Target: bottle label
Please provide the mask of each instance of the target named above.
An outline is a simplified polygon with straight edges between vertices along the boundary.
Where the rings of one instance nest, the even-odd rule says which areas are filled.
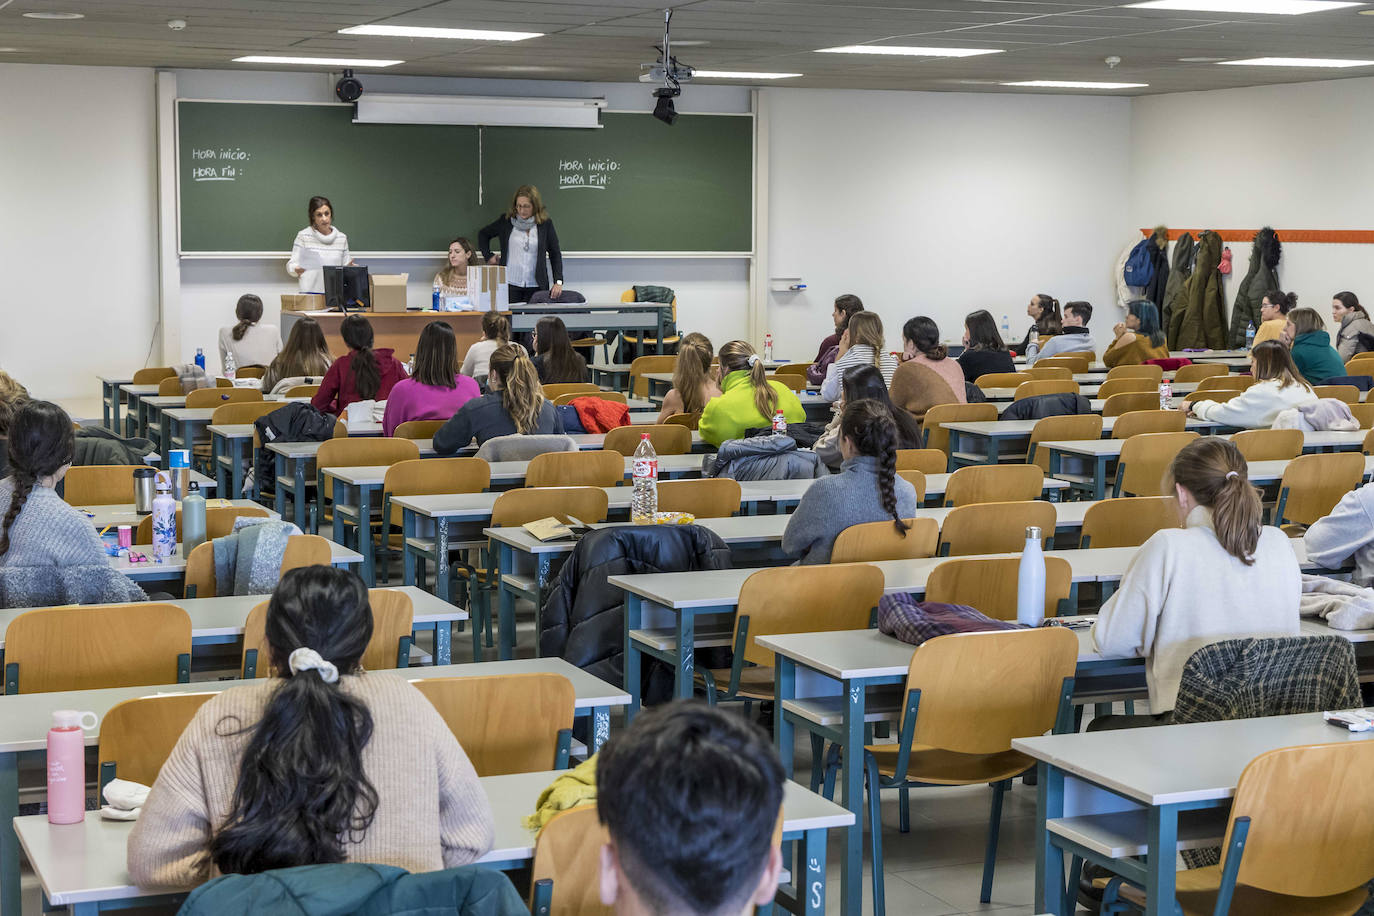
[[[775,432],[785,432],[787,429],[787,425],[785,417],[783,413],[779,412],[773,419],[772,427]]]
[[[633,478],[637,480],[647,478],[656,480],[658,471],[656,458],[635,458],[633,465]]]

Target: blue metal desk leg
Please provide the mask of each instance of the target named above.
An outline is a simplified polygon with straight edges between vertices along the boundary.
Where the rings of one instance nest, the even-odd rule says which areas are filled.
[[[12,822],[18,814],[17,754],[0,754],[0,912],[5,916],[21,916],[20,857],[19,846]]]
[[[676,617],[678,660],[675,682],[674,698],[691,698],[693,694],[694,668],[694,615],[690,609],[678,609]]]
[[[415,556],[407,546],[409,539],[415,536],[416,524],[416,515],[412,510],[403,509],[403,521],[402,525],[403,533],[402,555],[403,559],[403,584],[410,586],[416,585],[416,563]]]
[[[1106,482],[1107,472],[1106,474],[1107,456],[1098,456],[1095,462],[1094,473],[1094,499],[1101,500],[1105,498]]]
[[[352,487],[335,479],[332,484],[332,501],[335,508],[332,518],[332,530],[331,539],[336,543],[347,546],[345,535],[343,516],[336,510],[340,504],[346,504],[351,495],[350,491]],[[319,503],[319,513],[324,510],[323,499],[324,487],[317,484],[317,499]],[[317,530],[313,533],[318,533],[318,524],[319,520],[318,514],[315,521]],[[359,538],[361,542],[361,516],[360,518]],[[321,475],[322,479],[328,479]]]
[[[274,453],[274,486],[275,490],[274,501],[274,508],[280,517],[285,515],[285,490],[280,484],[280,478],[285,477],[285,457],[279,453]]]
[[[1052,844],[1046,825],[1049,820],[1063,816],[1064,775],[1062,771],[1042,761],[1038,763],[1036,857],[1037,861],[1035,887],[1036,910],[1061,916],[1065,911],[1064,869],[1062,852]]]
[[[121,405],[122,396],[118,386],[114,387],[111,407],[113,424],[110,428],[116,433],[120,433],[122,428]]]
[[[592,739],[592,752],[597,753],[609,738],[610,724],[610,712],[609,707],[603,706],[593,708],[592,715],[593,722]]]
[[[629,632],[642,627],[642,599],[637,595],[626,592],[625,621],[625,645],[624,682],[623,687],[631,696],[626,712],[626,725],[630,722],[639,711],[641,703],[640,691],[641,687],[641,655],[629,637]]]
[[[449,522],[447,518],[440,517],[434,519],[435,525],[435,594],[442,600],[446,602],[451,601],[451,584],[449,580]]]
[[[1177,807],[1165,805],[1152,807],[1149,813],[1149,847],[1151,851],[1146,864],[1147,875],[1146,890],[1147,897],[1146,916],[1163,916],[1174,913],[1176,872],[1174,851],[1177,847]]]
[[[794,771],[794,757],[795,727],[783,714],[783,702],[795,698],[795,662],[777,653],[775,657],[775,700],[774,717],[775,745],[779,754],[786,776],[791,779]],[[823,766],[823,761],[813,761],[813,766]]]
[[[793,874],[804,874],[804,887],[799,887],[799,893],[803,895],[803,912],[810,914],[824,912],[826,899],[826,859],[827,853],[826,830],[822,829],[806,830],[804,844],[801,851],[805,859],[805,869],[803,873],[800,862]]]
[[[665,323],[664,318],[665,310],[660,308],[656,310],[657,322],[656,332],[657,336],[657,354],[662,355],[664,351],[664,343]]]
[[[843,781],[842,804],[855,815],[855,823],[846,830],[845,860],[841,871],[842,881],[841,893],[842,911],[846,916],[857,916],[861,913],[863,893],[862,849],[864,808],[863,799],[863,771],[865,692],[863,684],[845,680],[843,684],[846,700],[842,727],[845,737],[842,753]],[[881,829],[881,825],[873,825],[873,829]]]
[[[306,459],[301,458],[292,459],[295,490],[294,499],[294,513],[296,526],[304,532],[306,523],[306,498],[305,473]],[[317,493],[317,501],[321,495]]]
[[[102,381],[102,426],[107,429],[112,429],[111,424],[110,402],[109,398],[110,392],[110,386],[106,383]]]
[[[220,458],[222,438],[212,434],[211,441],[211,467],[216,481],[218,495],[222,498],[237,498],[239,491],[231,487],[226,472],[219,459]],[[226,494],[225,489],[228,488],[232,491]]]
[[[359,543],[358,550],[363,556],[363,577],[368,586],[373,588],[376,584],[375,558],[371,536],[370,520],[370,502],[371,486],[361,484],[358,488],[358,521]]]

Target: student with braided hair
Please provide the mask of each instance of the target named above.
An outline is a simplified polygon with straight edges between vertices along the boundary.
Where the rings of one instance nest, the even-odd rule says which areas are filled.
[[[875,399],[863,399],[847,403],[841,416],[840,445],[843,461],[839,474],[817,480],[804,494],[786,527],[782,542],[784,553],[799,557],[802,565],[823,564],[829,562],[835,540],[841,531],[853,525],[890,519],[897,531],[904,536],[910,526],[903,520],[912,517],[917,507],[916,491],[910,483],[896,476],[897,429],[887,408]]]

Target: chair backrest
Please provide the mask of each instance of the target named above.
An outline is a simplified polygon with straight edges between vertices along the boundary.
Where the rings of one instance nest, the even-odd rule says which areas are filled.
[[[1037,420],[1033,426],[1029,442],[1028,461],[1039,467],[1047,475],[1050,467],[1049,449],[1041,449],[1036,446],[1042,441],[1055,441],[1095,440],[1100,438],[1103,426],[1102,417],[1096,414],[1080,414],[1043,417]]]
[[[1374,403],[1360,403],[1348,405],[1353,417],[1359,422],[1362,429],[1368,429],[1374,426]]]
[[[663,423],[669,425],[680,425],[692,430],[698,429],[700,413],[680,413],[671,415],[664,419]]]
[[[553,516],[567,524],[572,516],[586,523],[605,521],[608,513],[608,497],[604,490],[595,487],[571,486],[570,487],[522,488],[503,491],[493,503],[491,527],[519,526],[542,518]]]
[[[1212,401],[1218,403],[1224,403],[1244,393],[1243,389],[1231,389],[1214,389],[1204,390],[1200,389],[1186,395],[1183,400],[1187,403],[1203,400]]]
[[[900,471],[911,470],[919,471],[925,474],[932,474],[945,473],[948,467],[948,457],[945,452],[937,448],[897,449],[896,454],[896,470]]]
[[[801,392],[806,390],[808,386],[806,376],[788,373],[780,375],[774,374],[771,379],[795,392]]]
[[[919,506],[924,504],[926,496],[926,474],[919,470],[896,470],[896,476],[906,481],[912,485],[916,492],[916,504]]]
[[[615,486],[625,478],[624,456],[618,451],[602,449],[589,451],[547,453],[537,456],[528,463],[524,484],[530,488],[582,486],[595,487]]]
[[[287,398],[313,398],[315,394],[319,391],[320,385],[316,384],[300,384],[288,388],[283,392],[283,396]]]
[[[1067,368],[1074,374],[1089,372],[1095,355],[1087,353],[1079,354],[1066,354],[1038,359],[1034,368],[1047,368],[1060,367]]]
[[[830,560],[831,564],[873,562],[888,560],[917,559],[936,556],[940,527],[938,520],[927,517],[906,520],[910,527],[904,537],[898,533],[892,520],[878,521],[853,525],[841,531],[834,542]]]
[[[1347,376],[1374,375],[1374,353],[1358,353],[1344,364]]]
[[[222,404],[214,409],[211,419],[211,425],[251,424],[259,417],[282,408],[283,403],[272,401],[231,401]]]
[[[185,729],[201,706],[216,694],[208,693],[165,694],[126,700],[109,709],[101,719],[98,745],[99,783],[103,787],[112,777],[128,780],[151,786],[156,780],[160,770]]]
[[[1024,373],[1018,372],[1004,372],[1000,373],[988,373],[978,377],[974,383],[978,388],[986,390],[992,388],[1010,388],[1014,389],[1026,382],[1033,381],[1032,377]]]
[[[72,606],[31,610],[12,619],[5,633],[5,664],[18,666],[18,686],[13,692],[29,693],[168,684],[189,679],[189,654],[191,650],[191,621],[185,610],[174,605],[152,602],[94,607]]]
[[[975,404],[949,404],[932,406],[926,411],[922,424],[926,448],[939,450],[945,452],[948,458],[950,448],[950,433],[941,424],[948,422],[972,422],[995,421],[999,418],[996,406],[990,403],[977,403]]]
[[[1174,496],[1154,496],[1107,499],[1092,505],[1085,513],[1081,533],[1080,548],[1102,548],[1139,546],[1159,530],[1181,527],[1178,504]]]
[[[1079,385],[1071,380],[1032,380],[1020,384],[1016,389],[1014,396],[1014,400],[1018,401],[1026,398],[1054,394],[1079,394]]]
[[[64,478],[64,500],[72,506],[85,506],[134,503],[134,472],[148,465],[77,465],[69,468]]]
[[[1187,417],[1183,410],[1135,410],[1117,416],[1112,428],[1112,439],[1127,439],[1136,435],[1152,433],[1181,432],[1185,430]]]
[[[236,378],[255,379],[260,379],[264,377],[266,371],[266,367],[256,366],[237,367],[236,374]]]
[[[631,395],[635,397],[647,397],[649,392],[648,381],[644,376],[648,374],[671,373],[675,371],[677,359],[677,355],[651,355],[637,357],[631,361],[629,373],[631,388]]]
[[[214,567],[213,540],[208,540],[193,549],[188,557],[184,578],[184,596],[188,598],[198,598],[215,597],[217,593],[216,581]]]
[[[961,506],[979,503],[1016,501],[1037,499],[1042,493],[1045,473],[1039,466],[1034,464],[1000,464],[962,467],[952,474],[947,484],[944,500],[945,506]]]
[[[1194,363],[1179,368],[1174,375],[1174,381],[1178,383],[1185,383],[1200,382],[1204,379],[1216,376],[1226,376],[1229,372],[1229,368],[1221,364]]]
[[[1335,453],[1302,455],[1287,462],[1280,484],[1279,497],[1274,516],[1274,524],[1292,523],[1311,525],[1318,519],[1328,515],[1345,494],[1359,487],[1364,473],[1364,454],[1352,452]]]
[[[186,408],[193,409],[211,407],[216,407],[228,403],[260,402],[264,400],[261,390],[250,388],[204,388],[192,391],[186,395]]]
[[[281,574],[299,568],[318,565],[327,566],[332,562],[331,542],[319,535],[301,534],[288,537],[282,560]]]
[[[1163,369],[1157,365],[1133,365],[1119,366],[1109,369],[1106,377],[1108,381],[1118,378],[1144,378],[1153,380],[1157,385],[1163,377]]]
[[[490,466],[485,460],[473,457],[410,459],[392,464],[384,474],[383,491],[384,502],[395,496],[450,494],[483,492],[490,484]],[[390,522],[398,526],[403,523],[403,510],[398,506],[391,506]]]
[[[1027,527],[1034,526],[1041,528],[1042,536],[1047,542],[1053,538],[1057,524],[1056,504],[1041,500],[1007,502],[989,502],[957,507],[946,516],[941,527],[938,551],[940,555],[959,556],[1020,552],[1025,544]]]
[[[993,619],[1015,620],[1017,612],[1017,583],[1020,557],[1001,558],[957,558],[944,561],[934,568],[928,578],[924,600],[972,606]],[[1071,591],[1072,575],[1070,564],[1062,557],[1047,553],[1045,614],[1047,618],[1057,616],[1061,601],[1067,603]]]
[[[392,434],[394,438],[419,440],[426,439],[432,439],[434,435],[447,421],[443,420],[410,420],[402,423],[396,427]]]
[[[541,386],[546,399],[552,400],[566,394],[594,394],[600,391],[600,386],[590,383],[554,383]]]
[[[636,425],[617,427],[606,434],[603,443],[603,449],[617,452],[626,457],[631,457],[638,447],[643,435],[647,433],[657,454],[662,455],[678,455],[690,453],[692,446],[692,431],[683,426],[675,424],[665,425]]]
[[[1242,375],[1217,374],[1202,379],[1198,384],[1197,391],[1228,390],[1244,390],[1254,384],[1254,376]]]
[[[536,837],[531,879],[531,887],[535,889],[540,881],[551,881],[553,894],[552,912],[590,916],[611,916],[615,909],[600,902],[600,851],[609,840],[609,834],[599,819],[596,806],[593,802],[560,812],[547,822]]]
[[[1304,441],[1303,431],[1296,429],[1255,429],[1242,431],[1232,435],[1232,442],[1248,462],[1267,460],[1287,460],[1298,457],[1302,452]]]
[[[1105,381],[1100,385],[1096,398],[1104,400],[1120,393],[1132,393],[1157,392],[1158,385],[1153,379],[1140,377],[1122,377]]]
[[[805,376],[808,364],[787,364],[778,367],[773,371],[774,376],[795,375]]]
[[[657,483],[658,510],[662,512],[688,512],[698,519],[730,517],[740,511],[742,495],[739,483],[731,478],[718,477],[696,479],[662,480]]]
[[[748,617],[748,637],[744,652],[745,661],[764,666],[773,666],[775,653],[758,645],[756,639],[762,635],[820,632],[868,628],[872,613],[882,595],[884,582],[883,574],[877,567],[863,564],[766,568],[752,573],[741,588],[737,605],[735,633],[739,634],[741,618]]]
[[[174,369],[170,367],[149,367],[137,370],[133,373],[131,384],[142,385],[158,384],[164,379],[170,377],[177,377]]]
[[[626,394],[616,391],[604,391],[599,389],[594,391],[562,394],[552,399],[555,406],[567,405],[580,398],[595,398],[622,404],[627,404]]]
[[[1159,399],[1156,391],[1126,392],[1112,395],[1104,400],[1101,416],[1108,417],[1118,416],[1131,411],[1158,409]]]
[[[1124,440],[1118,464],[1115,490],[1114,495],[1153,496],[1168,495],[1164,486],[1164,476],[1173,459],[1182,448],[1198,437],[1198,433],[1191,431],[1165,433],[1150,433],[1133,436]]]
[[[231,534],[238,517],[269,517],[270,513],[264,506],[229,506],[206,509],[206,538],[210,540]],[[152,515],[147,515],[140,521],[134,539],[134,544],[145,545],[152,544]],[[182,542],[182,510],[178,508],[175,514],[175,524],[178,542]]]
[[[929,640],[915,650],[908,671],[906,691],[920,690],[920,698],[912,744],[960,753],[985,755],[1009,752],[1013,739],[1042,735],[1053,728],[1058,717],[1066,679],[1074,677],[1078,651],[1078,638],[1065,628],[1052,627],[1023,630],[993,631],[948,635]]]
[[[384,588],[369,589],[369,601],[373,617],[373,633],[363,656],[362,665],[365,670],[393,670],[408,663],[409,645],[413,624],[413,600],[403,591]],[[240,673],[244,679],[272,676],[270,651],[265,634],[265,623],[269,600],[265,600],[253,607],[245,621]]]
[[[185,393],[180,379],[175,376],[163,378],[158,381],[158,396],[163,397],[181,395]]]
[[[402,461],[420,459],[420,450],[413,439],[393,437],[346,437],[329,439],[321,443],[315,461],[320,490],[323,498],[332,499],[333,479],[322,474],[322,469],[341,467],[389,466]]]
[[[420,679],[412,682],[440,712],[480,777],[558,769],[559,732],[571,733],[574,715],[575,691],[568,678],[550,672],[501,675]]]
[[[1360,389],[1353,385],[1334,384],[1336,385],[1318,385],[1313,387],[1313,392],[1320,398],[1331,398],[1343,401],[1346,405],[1360,403],[1361,395]]]
[[[1057,366],[1046,366],[1038,364],[1036,366],[1022,370],[1023,373],[1029,375],[1035,380],[1073,381],[1073,370],[1067,367]]]
[[[1362,445],[1361,452],[1366,455],[1374,455],[1374,429],[1371,429],[1366,435]]]

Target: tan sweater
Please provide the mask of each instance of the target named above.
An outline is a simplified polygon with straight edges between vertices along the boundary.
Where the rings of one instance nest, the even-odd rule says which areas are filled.
[[[338,687],[366,703],[373,717],[374,732],[363,752],[363,769],[379,796],[374,818],[360,842],[345,842],[346,861],[394,865],[417,873],[471,863],[489,850],[494,840],[493,814],[472,765],[438,712],[418,690],[396,674],[374,672],[341,678]],[[264,679],[257,683],[227,690],[206,702],[186,729],[160,773],[128,841],[127,866],[131,879],[140,886],[189,887],[218,875],[209,858],[210,840],[229,818],[241,757],[251,734],[218,734],[221,720],[257,723],[279,679]]]
[[[1109,367],[1140,365],[1151,359],[1163,359],[1169,356],[1168,345],[1152,346],[1148,338],[1136,333],[1127,331],[1132,339],[1127,343],[1120,346],[1112,346],[1102,356],[1103,363]]]

